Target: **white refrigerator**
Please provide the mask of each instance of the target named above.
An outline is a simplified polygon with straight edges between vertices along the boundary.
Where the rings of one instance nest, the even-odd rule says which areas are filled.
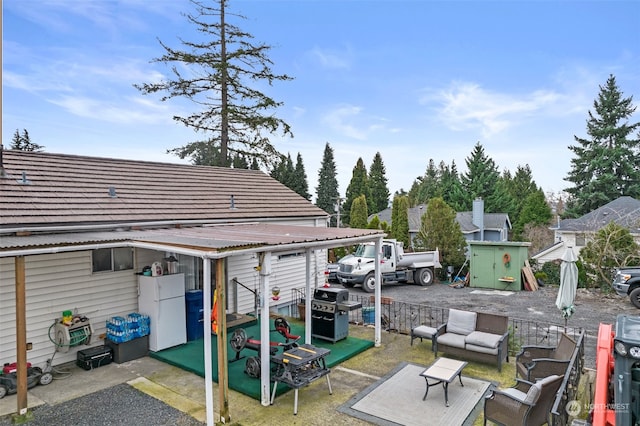
[[[173,274],[154,277],[146,276],[139,276],[138,300],[139,312],[150,317],[149,349],[154,352],[178,345],[186,343],[186,318],[185,295],[185,285],[184,274]]]

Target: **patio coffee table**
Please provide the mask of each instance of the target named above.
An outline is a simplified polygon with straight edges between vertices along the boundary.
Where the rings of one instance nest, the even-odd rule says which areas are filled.
[[[462,370],[468,363],[464,361],[460,361],[449,359],[444,357],[440,357],[430,366],[421,373],[420,376],[424,377],[426,382],[426,391],[423,398],[423,402],[426,398],[430,387],[442,383],[444,390],[446,406],[449,406],[448,397],[448,385],[454,380],[456,376],[459,377],[460,385],[464,386],[461,379]],[[435,380],[436,381],[430,384],[429,379]]]

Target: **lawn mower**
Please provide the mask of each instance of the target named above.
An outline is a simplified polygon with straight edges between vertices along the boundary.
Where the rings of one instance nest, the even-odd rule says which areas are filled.
[[[17,380],[16,363],[11,364],[5,364],[0,375],[0,400],[7,394],[13,394],[17,392]],[[27,388],[29,389],[39,384],[42,385],[47,385],[51,383],[53,379],[49,360],[44,370],[39,367],[32,367],[30,363],[27,363]]]

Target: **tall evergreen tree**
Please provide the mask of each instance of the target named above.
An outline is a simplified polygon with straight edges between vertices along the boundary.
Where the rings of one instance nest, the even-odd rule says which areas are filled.
[[[407,196],[395,196],[392,205],[391,237],[402,242],[405,248],[408,248],[412,246],[412,242],[410,241],[408,215],[409,203]]]
[[[440,195],[441,191],[441,185],[439,171],[436,167],[433,159],[429,159],[427,168],[423,176],[417,178],[409,192],[410,205],[415,206],[427,203],[432,198]]]
[[[362,159],[363,158],[358,158],[357,162],[352,172],[352,177],[346,192],[346,197],[344,205],[344,223],[350,224],[350,216],[351,206],[354,200],[361,195],[364,195],[366,199],[370,198],[368,182],[367,170]]]
[[[333,150],[328,143],[326,143],[320,168],[318,174],[318,185],[316,188],[317,199],[316,197],[316,205],[332,216],[330,226],[337,226],[336,215],[336,207],[339,202],[340,204],[336,167]]]
[[[572,167],[565,180],[575,185],[564,190],[570,194],[565,214],[570,217],[578,217],[594,210],[621,196],[629,196],[640,199],[640,132],[640,122],[628,123],[636,109],[632,104],[632,97],[624,98],[616,83],[615,77],[611,74],[605,86],[600,86],[599,96],[594,102],[595,115],[588,111],[587,130],[590,139],[573,136],[577,144],[568,147],[576,155],[571,160]]]
[[[514,240],[523,241],[523,232],[527,224],[533,227],[541,225],[549,225],[552,218],[552,212],[545,198],[544,192],[539,188],[525,196],[520,213],[513,224],[513,230]]]
[[[350,211],[350,228],[358,228],[362,229],[367,228],[368,222],[367,223],[368,215],[367,201],[365,195],[360,195],[353,200]]]
[[[312,198],[308,191],[308,186],[307,177],[304,166],[301,154],[299,152],[297,155],[297,159],[294,171],[294,185],[293,189],[300,195],[309,201]]]
[[[457,269],[463,265],[465,258],[465,251],[467,244],[459,224],[456,220],[456,212],[449,206],[444,201],[441,197],[437,197],[430,200],[427,206],[427,210],[423,215],[421,219],[421,228],[414,240],[414,244],[418,250],[430,250],[439,249],[442,257],[442,262],[443,266],[453,266]]]
[[[368,205],[371,213],[377,213],[389,207],[389,203],[390,193],[388,187],[388,180],[387,180],[385,167],[380,153],[378,151],[375,155],[369,170],[369,188],[371,196]]]
[[[514,201],[513,211],[503,211],[509,214],[512,222],[516,222],[518,219],[524,205],[525,200],[529,195],[538,191],[539,190],[532,176],[531,167],[527,164],[524,166],[518,165],[513,178],[508,170],[504,171],[502,178],[509,194]]]
[[[270,175],[284,185],[291,189],[295,191],[295,171],[290,153],[288,153],[286,157],[282,157],[279,163],[272,170]]]
[[[452,161],[451,166],[447,166],[442,160],[439,166],[439,168],[441,195],[445,202],[456,211],[460,212],[465,210],[464,208],[466,204],[465,200],[466,198],[460,179],[455,162],[456,161]]]
[[[508,193],[504,182],[500,182],[500,175],[493,159],[487,156],[482,145],[478,142],[474,147],[470,157],[466,158],[467,172],[461,178],[461,182],[464,190],[467,196],[465,200],[465,210],[471,210],[473,200],[477,198],[484,199],[486,212],[502,212],[509,211],[510,206],[513,201]]]
[[[190,0],[195,9],[195,13],[184,14],[188,22],[194,26],[201,36],[192,41],[181,38],[182,50],[173,48],[160,41],[165,53],[152,61],[171,65],[172,78],[156,82],[133,85],[144,94],[164,93],[159,100],[164,101],[177,97],[191,100],[200,110],[186,116],[173,116],[174,120],[206,136],[202,139],[168,151],[182,158],[188,158],[196,164],[226,166],[230,165],[230,154],[240,153],[270,167],[280,159],[276,149],[270,142],[268,136],[279,131],[284,135],[292,136],[289,125],[274,115],[273,111],[282,104],[256,89],[253,81],[261,81],[270,85],[277,81],[291,80],[290,76],[274,74],[271,68],[272,62],[267,55],[272,46],[254,43],[251,35],[227,21],[228,16],[243,18],[243,16],[227,13],[228,0],[216,0],[217,6],[206,6],[203,1]]]
[[[30,137],[27,130],[25,128],[21,134],[17,128],[12,139],[12,143],[10,147],[12,149],[24,151],[39,152],[44,150],[44,146],[42,146],[31,141]]]

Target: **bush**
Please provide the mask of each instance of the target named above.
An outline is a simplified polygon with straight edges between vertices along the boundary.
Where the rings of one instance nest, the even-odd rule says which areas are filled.
[[[549,284],[560,285],[560,265],[559,261],[552,261],[544,263],[541,269],[542,273],[546,274],[547,279],[544,283]]]

